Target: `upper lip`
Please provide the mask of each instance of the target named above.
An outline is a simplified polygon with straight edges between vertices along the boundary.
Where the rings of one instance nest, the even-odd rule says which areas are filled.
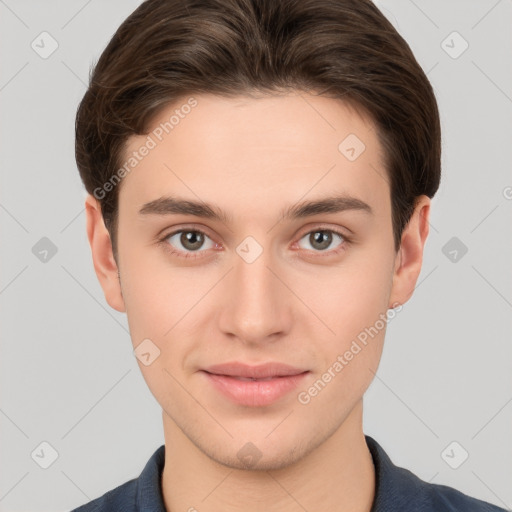
[[[289,376],[298,375],[308,371],[285,364],[276,362],[271,362],[263,364],[251,366],[243,363],[235,362],[214,365],[204,369],[204,371],[213,374],[237,377],[252,378],[263,378]]]

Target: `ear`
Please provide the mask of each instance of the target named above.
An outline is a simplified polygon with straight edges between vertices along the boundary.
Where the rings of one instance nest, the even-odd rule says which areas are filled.
[[[99,201],[89,194],[86,199],[85,204],[87,235],[91,248],[94,267],[96,274],[104,293],[106,301],[112,308],[120,312],[126,312],[124,301],[122,295],[117,264],[114,258],[110,236],[105,226]]]
[[[390,303],[389,308],[393,308],[392,304],[403,304],[409,300],[413,293],[418,278],[421,271],[424,247],[429,231],[430,199],[427,195],[422,195],[417,198],[414,211],[408,223],[403,232],[401,240],[401,245],[396,257],[392,288],[389,301]]]

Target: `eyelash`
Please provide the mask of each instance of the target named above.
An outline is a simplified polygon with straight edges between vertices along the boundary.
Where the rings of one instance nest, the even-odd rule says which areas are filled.
[[[201,250],[194,252],[183,252],[175,249],[166,241],[171,237],[179,233],[188,232],[199,233],[211,239],[206,232],[196,228],[181,228],[165,235],[164,237],[158,240],[158,244],[163,244],[165,249],[172,255],[185,259],[195,259],[203,257],[199,253],[206,252]],[[306,236],[316,232],[332,233],[341,237],[343,241],[337,249],[326,251],[313,251],[319,253],[312,257],[321,257],[327,254],[331,256],[338,254],[346,249],[346,246],[350,245],[352,242],[351,238],[341,231],[329,228],[318,227],[303,234],[299,239],[300,240]]]

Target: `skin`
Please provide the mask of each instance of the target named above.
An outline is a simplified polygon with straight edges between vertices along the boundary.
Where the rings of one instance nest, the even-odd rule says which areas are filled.
[[[381,314],[410,298],[421,270],[424,245],[428,235],[429,197],[419,197],[412,217],[402,236],[400,250],[395,253],[392,233],[390,191],[374,124],[339,100],[296,92],[282,95],[228,98],[195,94],[198,104],[122,181],[119,199],[118,262],[114,258],[97,200],[91,195],[86,200],[87,228],[96,273],[110,307],[127,314],[134,349],[147,337],[160,349],[160,356],[147,366],[137,362],[152,393],[162,408],[166,451],[162,483],[165,505],[168,511],[273,511],[331,510],[369,512],[375,493],[374,467],[362,430],[362,399],[377,370],[385,337],[385,327],[307,404],[299,403],[297,393],[308,389],[346,351],[361,331],[375,324]],[[269,406],[250,408],[233,403],[214,389],[198,370],[209,365],[239,360],[250,365],[277,360],[310,371],[299,388]],[[230,224],[188,215],[139,215],[141,205],[167,194],[215,204],[232,216]],[[374,215],[352,210],[292,220],[280,220],[280,209],[301,201],[323,198],[334,193],[350,194],[370,204]],[[180,242],[179,235],[159,244],[157,238],[178,229],[200,229],[208,235],[198,252]],[[337,147],[351,132],[364,142],[366,149],[355,161],[349,161]],[[321,228],[353,232],[351,244],[333,234],[331,244],[324,249],[308,236]],[[263,253],[249,265],[235,250],[250,235],[262,246]],[[249,470],[236,455],[249,440],[262,456]],[[126,155],[146,142],[146,135],[129,138]],[[153,127],[168,119],[177,104],[164,109],[154,120]],[[197,259],[184,259],[165,250],[166,245],[182,253],[200,254]]]

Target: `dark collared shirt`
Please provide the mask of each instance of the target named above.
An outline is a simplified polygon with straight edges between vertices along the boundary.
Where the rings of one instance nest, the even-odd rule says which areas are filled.
[[[381,446],[371,436],[365,436],[375,466],[376,478],[375,496],[371,512],[505,512],[505,510],[489,503],[470,497],[448,486],[424,482],[408,470],[394,465]],[[84,505],[77,508],[70,512],[166,512],[160,482],[165,460],[165,444],[156,450],[147,463],[139,477],[129,481]]]

